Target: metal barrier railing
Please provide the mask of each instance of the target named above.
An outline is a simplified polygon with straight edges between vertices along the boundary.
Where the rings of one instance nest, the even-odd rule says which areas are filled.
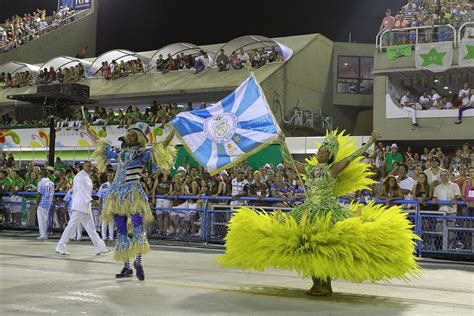
[[[148,229],[150,238],[154,238],[219,243],[223,242],[227,232],[228,223],[236,207],[247,204],[249,208],[271,211],[275,210],[290,211],[291,207],[282,207],[282,198],[266,198],[244,197],[238,199],[222,196],[168,196],[156,195],[157,203],[152,206],[155,219]],[[416,200],[396,200],[389,203],[407,205],[411,207],[405,209],[407,217],[412,223],[414,232],[423,239],[417,242],[415,249],[417,255],[444,254],[454,254],[462,256],[474,256],[474,217],[448,215],[444,212],[420,209],[420,203]],[[20,220],[14,227],[36,228],[35,203],[36,192],[19,192],[14,195],[4,195],[0,204],[3,217],[3,227],[7,226],[4,221],[17,213],[16,220]],[[67,212],[63,201],[64,193],[55,193],[56,199],[49,213],[49,231],[63,229],[67,222]],[[93,215],[97,230],[100,231],[100,209],[93,208]],[[452,205],[451,201],[437,201],[436,205]],[[287,199],[287,203],[300,203],[303,201]],[[349,203],[355,200],[340,199],[340,203]],[[432,205],[432,201],[427,201],[422,207]],[[458,201],[457,205],[464,206],[466,202]],[[385,203],[385,200],[375,200],[375,203]],[[360,199],[356,202],[367,203],[365,199]]]
[[[457,41],[458,45],[460,44],[462,39],[473,39],[474,37],[474,22],[468,22],[463,24],[459,27],[459,28],[457,32]]]
[[[376,47],[381,52],[388,47],[398,45],[409,45],[414,46],[420,43],[443,42],[449,41],[453,43],[454,47],[458,47],[458,33],[454,27],[448,24],[448,25],[421,26],[419,27],[401,28],[397,29],[387,30],[377,34],[376,39]]]

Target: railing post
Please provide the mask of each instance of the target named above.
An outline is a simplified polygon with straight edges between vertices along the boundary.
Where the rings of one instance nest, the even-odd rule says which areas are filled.
[[[415,206],[415,234],[417,234],[421,239],[422,237],[422,221],[420,211],[420,207],[419,203],[416,203]],[[419,258],[421,256],[422,250],[422,240],[417,240],[416,245],[416,254]]]
[[[205,199],[203,215],[204,216],[203,225],[203,241],[206,245],[208,241],[208,226],[209,221],[208,216],[209,216],[208,207],[208,198],[206,197]]]

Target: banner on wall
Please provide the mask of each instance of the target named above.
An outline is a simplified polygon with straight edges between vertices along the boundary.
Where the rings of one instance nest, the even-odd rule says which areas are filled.
[[[458,64],[461,66],[466,67],[470,67],[474,66],[474,39],[462,39],[459,45],[459,49],[458,50],[459,54],[458,59]]]
[[[67,7],[76,11],[84,10],[86,9],[90,9],[91,7],[92,0],[60,0],[59,3],[60,9],[61,7],[63,8]]]
[[[408,57],[412,55],[412,52],[411,45],[394,45],[396,46],[391,46],[387,47],[387,51],[386,52],[388,61],[389,60],[393,60],[397,58],[404,57]]]
[[[429,70],[433,72],[442,72],[446,70],[451,67],[453,56],[453,42],[439,42],[437,43],[417,44],[415,48],[415,65],[417,69],[422,69]]]
[[[49,147],[50,139],[49,128],[27,128],[25,129],[0,129],[0,148],[42,148]],[[83,128],[78,130],[72,129],[68,129],[64,127],[56,132],[56,147],[94,147],[95,145],[87,132]],[[119,137],[124,136],[126,129],[113,126],[108,126],[105,130],[99,126],[92,127],[100,139],[114,146],[120,146]],[[162,141],[168,133],[168,129],[155,128],[151,128],[148,136],[147,134],[148,142],[151,145],[154,141]]]

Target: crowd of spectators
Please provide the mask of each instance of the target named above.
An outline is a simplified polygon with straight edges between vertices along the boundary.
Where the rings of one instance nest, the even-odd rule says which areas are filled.
[[[75,12],[67,7],[62,7],[57,11],[53,11],[52,17],[47,17],[47,13],[46,10],[37,9],[35,12],[30,13],[26,13],[22,16],[16,15],[8,19],[6,19],[4,24],[0,26],[0,53],[6,52],[39,37],[44,34],[73,21]]]
[[[383,39],[386,45],[413,44],[427,42],[432,42],[436,37],[438,41],[444,41],[453,40],[454,35],[449,26],[459,29],[462,24],[474,21],[474,14],[470,2],[465,0],[447,1],[421,0],[408,0],[406,4],[399,9],[393,17],[391,9],[387,9],[379,29],[380,33],[387,31],[396,31],[398,32],[387,32]],[[416,31],[412,30],[402,31],[397,31],[399,29],[417,27],[422,26],[427,27],[419,30],[418,41],[416,41]],[[468,38],[474,36],[471,28],[468,27],[463,37]]]
[[[208,202],[207,208],[211,208],[211,204],[230,207],[245,205],[282,209],[289,209],[299,203],[304,196],[304,183],[293,168],[282,162],[275,166],[268,162],[254,170],[246,162],[212,176],[201,167],[192,166],[186,158],[171,174],[167,171],[150,167],[144,170],[141,181],[146,192],[150,197],[150,206],[155,208],[156,220],[150,229],[156,234],[163,236],[189,236],[201,234],[202,217],[199,211],[206,203],[200,196],[215,196],[214,200]],[[402,154],[396,144],[386,145],[378,142],[373,152],[364,153],[363,162],[370,164],[375,182],[368,190],[360,191],[342,198],[371,200],[382,199],[389,206],[395,200],[418,200],[422,210],[454,215],[474,216],[474,150],[467,143],[453,153],[446,153],[440,148],[424,148],[422,152],[414,152],[409,146]],[[55,184],[56,192],[67,193],[71,188],[73,176],[81,170],[65,164],[58,157],[54,166],[35,166],[31,164],[24,170],[17,170],[13,156],[4,154],[0,159],[0,191],[7,194],[3,199],[3,220],[13,225],[25,224],[26,219],[20,217],[23,209],[23,214],[34,211],[34,207],[26,211],[20,202],[35,200],[28,197],[20,197],[15,193],[27,191],[34,192],[41,176],[46,174]],[[55,203],[54,214],[55,227],[62,228],[67,224],[67,207],[64,203],[64,196],[58,196]],[[95,192],[107,181],[108,174],[113,173],[114,165],[108,165],[109,172],[102,174],[94,167],[91,177]],[[96,227],[100,230],[100,209],[95,209]],[[230,218],[224,212],[219,220],[226,223]],[[439,200],[452,202],[448,205],[437,205]],[[280,198],[281,200],[269,201],[262,199],[267,197]],[[456,201],[466,201],[466,206],[456,205]],[[191,199],[182,199],[177,196],[196,196]],[[241,200],[242,197],[256,198],[250,201]],[[220,200],[219,197],[232,197],[231,200]],[[459,238],[452,239],[458,242],[454,246],[459,248]],[[224,237],[225,228],[219,232]],[[415,206],[405,205],[406,210]],[[9,206],[8,202],[17,202]]]
[[[265,50],[265,48],[255,49],[245,52],[242,47],[239,52],[240,53],[232,52],[230,56],[226,55],[224,50],[221,48],[216,57],[215,63],[207,51],[201,51],[198,56],[194,56],[191,54],[185,55],[183,51],[174,57],[169,53],[166,59],[160,54],[156,62],[156,71],[164,73],[175,70],[193,70],[195,74],[200,72],[207,68],[217,67],[219,72],[234,69],[241,69],[247,64],[254,69],[256,69],[268,63],[283,62],[283,58],[279,52],[273,46],[271,50]]]
[[[474,89],[470,88],[469,82],[465,82],[463,86],[458,93],[451,94],[449,97],[445,95],[441,96],[439,92],[436,88],[432,88],[430,94],[427,90],[422,91],[420,96],[416,98],[412,93],[410,89],[407,89],[404,95],[400,99],[400,104],[402,108],[410,112],[411,112],[412,125],[418,126],[416,119],[416,112],[423,110],[433,110],[458,109],[458,120],[454,123],[461,124],[462,122],[462,116],[465,111],[472,109],[474,109]]]
[[[106,61],[102,62],[101,66],[97,72],[91,75],[96,75],[99,71],[103,77],[107,80],[114,80],[136,74],[144,73],[144,69],[143,62],[139,59],[133,59],[127,61],[121,60],[119,64],[116,60],[112,60],[110,64]]]
[[[32,85],[36,82],[38,84],[63,83],[72,82],[76,82],[85,77],[85,70],[81,63],[78,63],[73,66],[55,69],[54,67],[46,68],[39,71],[37,78],[34,78],[30,71],[18,72],[14,74],[2,72],[0,75],[0,83],[2,84],[2,88],[19,88]]]

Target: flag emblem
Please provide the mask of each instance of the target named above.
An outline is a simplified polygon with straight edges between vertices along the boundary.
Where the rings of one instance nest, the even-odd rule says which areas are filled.
[[[273,116],[271,110],[255,77],[252,75],[236,89],[223,99],[207,108],[181,113],[172,120],[171,125],[187,151],[212,174],[216,173],[238,163],[277,140],[281,131]]]

